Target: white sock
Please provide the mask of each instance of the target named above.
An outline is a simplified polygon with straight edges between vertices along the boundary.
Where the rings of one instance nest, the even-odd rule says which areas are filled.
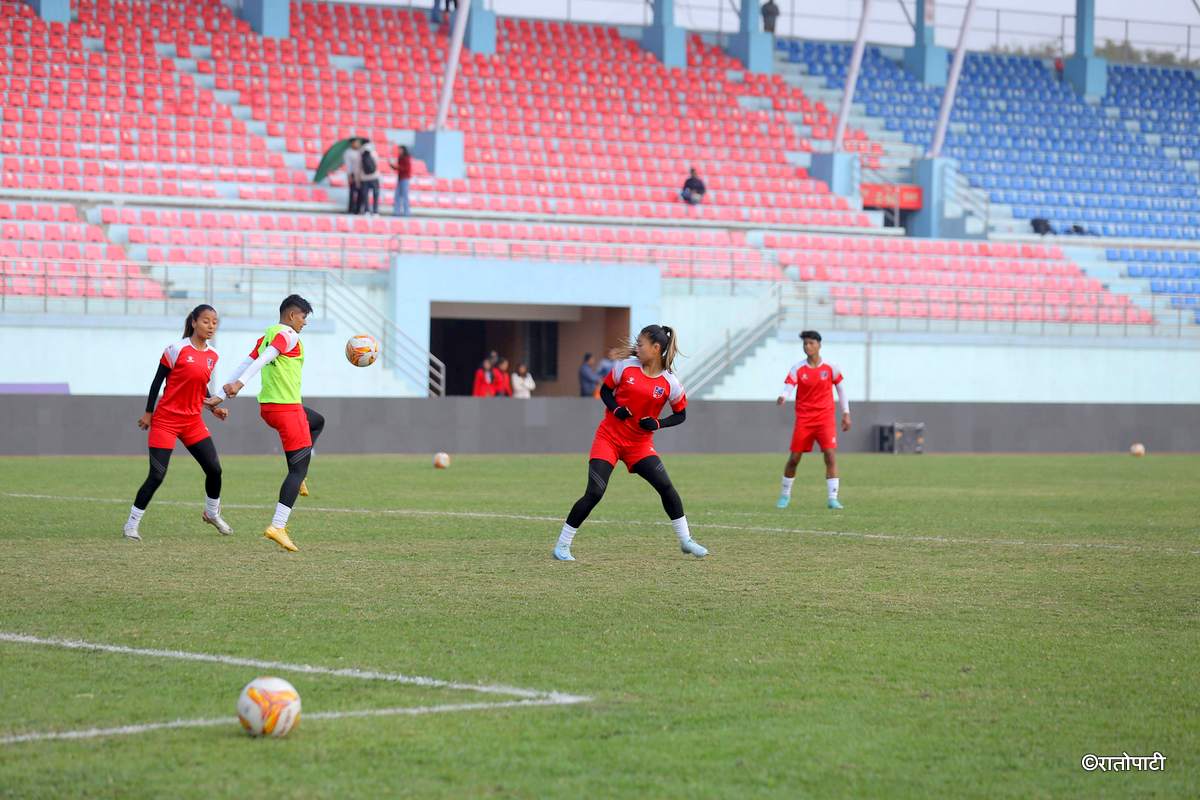
[[[131,506],[130,513],[124,528],[138,528],[140,521],[145,513],[145,509],[139,509],[135,506]]]
[[[691,539],[689,528],[686,516],[681,516],[683,517],[670,521],[678,538],[681,543],[685,543]]]
[[[829,499],[837,499],[839,488],[839,478],[827,478],[827,490]]]
[[[206,496],[205,501],[205,511],[210,518],[218,516],[220,512],[220,498],[210,498]]]
[[[781,485],[781,496],[790,498],[792,492],[792,488],[795,478],[789,478],[785,476],[782,478]]]
[[[561,546],[570,547],[578,530],[565,523],[564,522],[558,541],[558,545]]]
[[[286,527],[292,509],[281,503],[277,503],[275,513],[272,522],[272,526],[279,529]]]

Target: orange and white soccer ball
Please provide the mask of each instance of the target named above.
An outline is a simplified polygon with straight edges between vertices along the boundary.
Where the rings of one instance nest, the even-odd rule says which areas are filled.
[[[296,689],[288,681],[274,677],[259,677],[247,684],[242,691],[237,703],[238,719],[244,730],[252,736],[284,737],[299,724],[301,712],[301,699]]]
[[[1134,443],[1130,448],[1130,454],[1135,457],[1143,457],[1146,453],[1146,449],[1143,443]]]
[[[448,469],[450,465],[450,455],[444,452],[437,452],[433,458],[433,465],[435,469]]]
[[[380,355],[380,345],[374,337],[368,334],[359,334],[350,338],[346,343],[345,352],[348,361],[356,367],[367,367],[374,363]]]

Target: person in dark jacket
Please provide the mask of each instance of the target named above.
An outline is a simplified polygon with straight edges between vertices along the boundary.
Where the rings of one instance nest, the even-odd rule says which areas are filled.
[[[763,21],[763,27],[764,31],[771,34],[775,34],[776,20],[780,14],[780,10],[777,4],[772,0],[768,0],[761,8],[761,13]]]
[[[697,171],[694,167],[689,170],[689,176],[683,186],[680,196],[683,201],[691,205],[699,204],[706,192],[706,188],[704,183],[698,176]]]

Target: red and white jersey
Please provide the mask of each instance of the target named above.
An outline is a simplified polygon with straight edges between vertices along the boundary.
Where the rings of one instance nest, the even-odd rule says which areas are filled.
[[[601,425],[614,435],[629,440],[641,440],[652,436],[652,432],[642,429],[638,424],[640,419],[646,417],[658,418],[664,406],[669,403],[673,412],[679,412],[687,407],[687,399],[682,385],[672,372],[667,371],[654,378],[649,377],[642,369],[639,359],[632,357],[617,362],[604,380],[604,384],[614,391],[617,405],[627,407],[633,415],[628,419],[618,420],[611,411],[607,411]]]
[[[268,345],[274,347],[282,357],[296,358],[301,355],[300,341],[299,334],[290,328],[285,328],[276,333],[272,340]],[[257,339],[255,344],[249,354],[249,358],[256,359],[262,346],[265,336]]]
[[[169,345],[164,351],[159,363],[171,369],[166,380],[164,393],[156,408],[155,414],[196,415],[201,413],[203,401],[215,366],[219,357],[215,349],[210,346],[200,349],[195,348],[188,338]]]
[[[806,359],[792,366],[785,380],[783,396],[787,398],[794,390],[797,424],[815,425],[832,424],[835,407],[833,388],[842,382],[843,376],[841,372],[835,365],[822,361],[813,367]]]

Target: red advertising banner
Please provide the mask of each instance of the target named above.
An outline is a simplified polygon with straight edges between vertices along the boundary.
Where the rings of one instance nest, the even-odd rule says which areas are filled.
[[[860,188],[864,207],[886,209],[919,210],[923,204],[923,193],[920,186],[905,184],[881,184],[863,183]]]

